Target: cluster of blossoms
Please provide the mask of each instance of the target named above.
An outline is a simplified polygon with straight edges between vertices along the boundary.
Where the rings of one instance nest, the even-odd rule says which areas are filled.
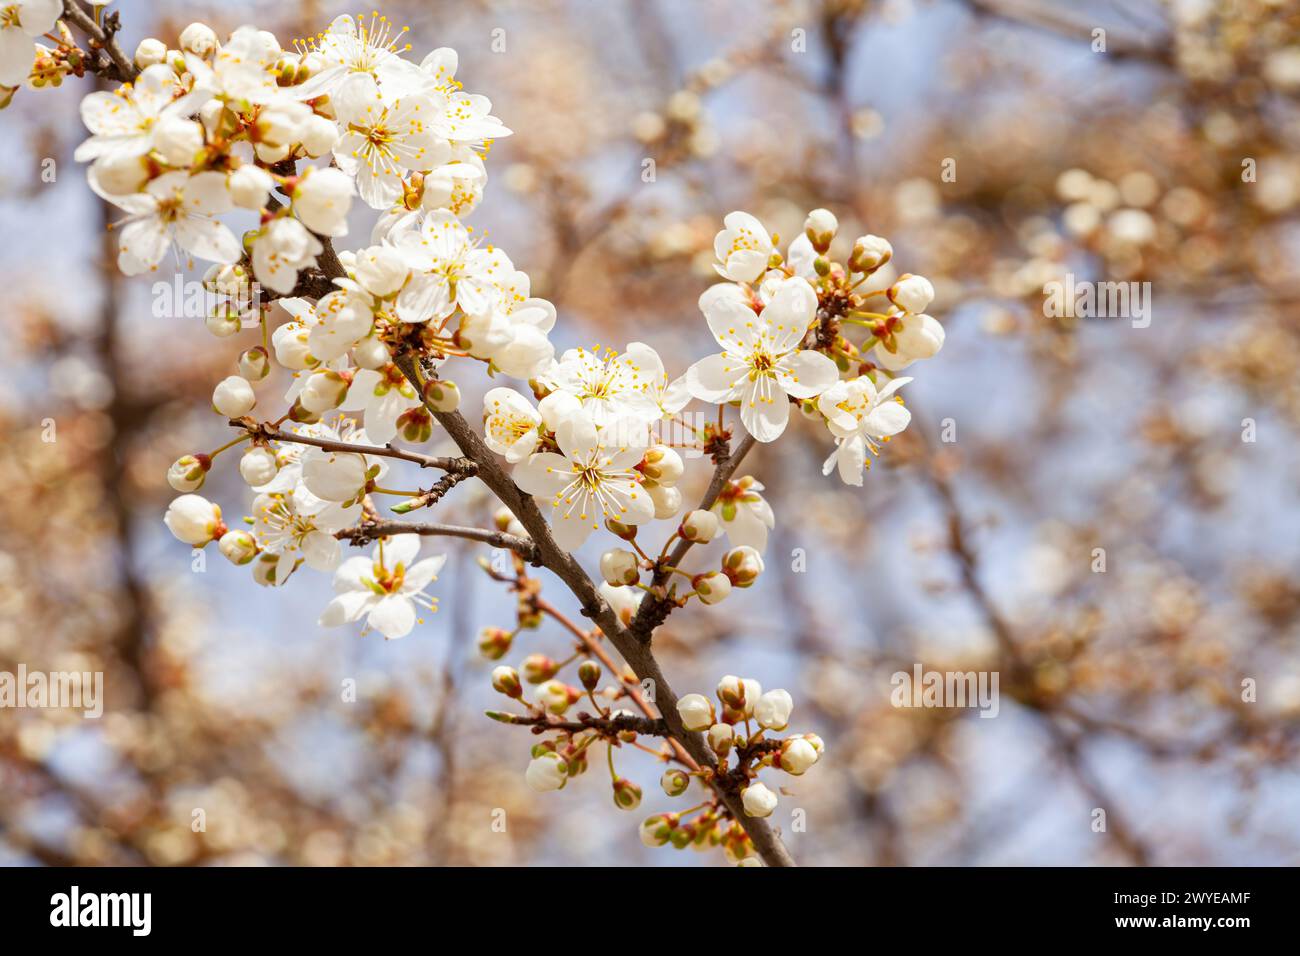
[[[762,819],[771,815],[779,803],[773,790],[756,779],[760,768],[771,767],[800,777],[818,761],[825,748],[817,734],[797,734],[781,739],[769,735],[787,730],[794,704],[790,694],[782,688],[764,693],[758,681],[726,675],[715,689],[720,708],[702,694],[685,694],[676,704],[684,727],[689,731],[705,733],[709,748],[716,754],[720,766],[712,772],[730,777],[732,786],[738,787],[745,815]],[[640,831],[642,840],[647,846],[661,846],[670,843],[677,848],[720,842],[733,854],[736,848],[717,827],[716,812],[705,811],[693,819],[684,820],[681,812],[660,814],[643,820]],[[660,780],[664,792],[672,798],[686,792],[690,777],[681,770],[668,770]]]
[[[896,373],[939,352],[944,329],[925,312],[935,293],[920,275],[880,281],[893,249],[876,235],[857,238],[844,264],[829,258],[839,223],[827,210],[814,210],[784,255],[759,220],[741,211],[728,215],[715,243],[721,282],[703,293],[699,305],[720,350],[673,376],[651,345],[555,350],[549,339],[557,310],[530,292],[529,278],[463,221],[482,199],[490,143],[508,133],[485,98],[462,91],[454,51],[439,48],[415,63],[385,17],[338,17],[325,33],[288,51],[269,32],[243,26],[223,41],[201,22],[184,29],[175,48],[146,38],[130,63],[101,36],[90,63],[132,80],[84,99],[81,114],[92,135],[77,149],[94,191],[127,214],[119,229],[119,265],[128,275],[156,270],[173,247],[209,263],[204,288],[219,299],[205,323],[214,336],[252,338],[212,395],[212,409],[239,430],[238,437],[211,452],[185,455],[166,474],[177,493],[163,520],[176,538],[197,549],[210,543],[263,586],[283,587],[301,566],[333,575],[335,595],[319,617],[325,627],[360,622],[390,638],[404,637],[437,601],[428,593],[444,558],[421,558],[418,534],[380,512],[382,497],[397,498],[392,515],[433,507],[452,486],[504,461],[519,492],[535,497],[548,521],[503,508],[495,527],[461,534],[516,551],[514,577],[488,570],[519,594],[517,628],[485,630],[481,652],[500,661],[520,631],[538,627],[546,614],[562,620],[525,569],[544,554],[577,550],[596,531],[622,542],[601,554],[599,595],[608,630],[643,628],[647,597],[660,619],[693,598],[712,606],[756,582],[775,517],[753,476],[732,477],[748,446],[780,438],[794,410],[825,428],[834,447],[823,471],[859,486],[871,455],[909,423]],[[616,804],[633,810],[642,791],[613,772],[613,750],[645,734],[665,737],[663,756],[686,767],[664,774],[664,790],[675,796],[700,775],[715,794],[688,824],[680,813],[653,818],[641,829],[647,842],[723,846],[738,860],[754,852],[746,821],[771,815],[776,796],[754,777],[761,766],[801,775],[822,753],[817,737],[766,738],[789,721],[790,697],[729,676],[718,688],[721,715],[699,694],[678,702],[686,734],[703,731],[716,761],[694,761],[636,688],[635,674],[617,669],[592,633],[564,621],[580,645],[561,663],[538,654],[493,672],[493,685],[529,712],[493,716],[549,736],[535,747],[526,780],[537,790],[557,790],[584,768],[591,743],[607,742]],[[239,474],[250,489],[251,513],[233,527],[200,491],[217,455],[240,448]],[[526,386],[495,385],[482,398],[482,439],[465,440],[458,377],[475,364]],[[713,459],[721,489],[688,510],[681,489],[689,460]],[[376,213],[367,246],[336,252],[357,197]],[[392,443],[426,443],[441,422],[469,457],[440,460]],[[447,472],[434,486],[403,490],[389,473],[403,463]],[[36,25],[42,2],[26,0],[0,28],[12,54],[13,24]],[[725,536],[728,543],[709,566],[689,573],[680,558]],[[670,522],[662,548],[646,548],[637,536],[655,520]],[[260,411],[277,367],[289,386],[271,412]],[[370,557],[343,558],[340,539],[376,544]],[[750,438],[733,450],[729,406]],[[228,213],[253,222],[240,238],[221,217]],[[564,718],[585,695],[598,711]],[[569,664],[577,667],[579,688],[558,678]],[[692,400],[719,408],[689,419]],[[640,716],[613,705],[626,699],[640,708]],[[599,689],[605,671],[618,675],[612,687]]]

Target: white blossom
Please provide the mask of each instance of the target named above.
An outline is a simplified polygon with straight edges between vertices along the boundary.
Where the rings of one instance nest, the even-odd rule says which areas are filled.
[[[446,559],[445,554],[416,562],[421,543],[415,535],[402,535],[380,540],[369,559],[362,557],[351,557],[340,565],[334,575],[335,596],[320,616],[320,626],[333,627],[366,619],[367,628],[374,628],[389,639],[401,638],[410,633],[417,621],[416,606],[436,611],[436,600],[425,593],[424,588],[435,580]]]

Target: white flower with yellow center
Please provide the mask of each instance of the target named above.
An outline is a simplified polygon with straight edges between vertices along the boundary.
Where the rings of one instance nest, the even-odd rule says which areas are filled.
[[[701,298],[701,306],[713,335],[724,351],[692,364],[686,375],[687,387],[696,398],[717,404],[739,401],[741,419],[748,432],[760,442],[772,442],[784,432],[789,419],[789,398],[811,399],[839,379],[834,361],[816,351],[800,349],[800,344],[815,317],[818,302],[816,293],[807,281],[796,277],[783,280],[761,313],[755,314],[745,293],[737,286],[723,286],[720,292],[708,291]]]
[[[407,228],[390,237],[408,265],[416,271],[397,298],[397,313],[403,322],[420,323],[449,316],[457,306],[469,316],[486,317],[497,307],[527,292],[519,293],[520,275],[503,251],[493,246],[482,247],[472,240],[469,230],[450,211],[440,210],[424,215],[418,229]]]
[[[742,211],[734,211],[724,218],[724,229],[717,233],[714,244],[715,254],[719,261],[714,268],[723,276],[736,282],[751,282],[758,278],[766,269],[774,249],[772,241],[767,231],[755,217]]]
[[[870,466],[866,453],[878,454],[880,442],[903,431],[909,423],[911,415],[895,392],[913,379],[907,377],[894,379],[878,390],[869,377],[861,376],[853,380],[837,382],[819,396],[818,409],[826,417],[828,428],[837,440],[836,449],[823,465],[823,474],[828,475],[837,467],[841,478],[846,484],[858,486],[863,485],[863,469]]]
[[[553,534],[561,547],[574,551],[605,519],[614,519],[628,525],[639,525],[654,518],[654,503],[641,486],[641,475],[634,469],[645,453],[646,429],[637,422],[618,421],[600,430],[584,410],[573,410],[557,423],[555,435],[561,454],[547,452],[534,455],[514,469],[514,479],[523,491],[551,501]]]
[[[566,392],[575,396],[599,428],[621,418],[630,418],[649,423],[663,417],[659,402],[665,379],[663,363],[654,348],[634,341],[623,354],[596,346],[591,349],[578,348],[567,350],[542,379],[553,389]]]
[[[339,563],[340,545],[333,532],[346,527],[356,519],[360,509],[344,509],[322,501],[300,489],[304,494],[271,493],[258,495],[253,504],[253,531],[262,550],[267,553],[285,557],[292,568],[300,558],[317,571],[332,571]],[[277,575],[276,584],[284,584],[289,574]],[[319,506],[313,513],[311,508]]]
[[[509,388],[493,388],[484,395],[483,406],[484,435],[487,445],[494,451],[502,455],[512,464],[517,464],[533,453],[540,437],[538,429],[542,422],[542,416],[523,395]]]
[[[323,627],[335,627],[367,618],[367,630],[373,627],[389,639],[400,638],[410,633],[417,621],[416,606],[436,612],[437,600],[424,592],[424,588],[434,581],[446,560],[445,554],[416,562],[421,543],[413,534],[380,539],[371,558],[353,557],[343,562],[336,571],[333,583],[336,595],[326,607],[318,622]]]
[[[338,121],[344,132],[333,153],[339,168],[356,177],[359,196],[374,209],[387,209],[402,197],[404,174],[410,170],[425,170],[443,164],[449,156],[450,147],[433,132],[429,124],[435,108],[429,97],[413,92],[389,101],[383,97],[377,84],[369,75],[358,74],[347,78],[333,98]]]
[[[173,244],[200,258],[222,263],[237,262],[242,252],[239,241],[227,226],[211,217],[232,209],[224,174],[210,171],[191,176],[181,172],[167,173],[151,181],[144,192],[109,198],[130,215],[113,227],[120,230],[118,265],[126,275],[137,275],[155,267]]]
[[[154,127],[163,116],[187,116],[197,104],[191,96],[179,96],[181,89],[174,69],[164,63],[145,68],[133,83],[123,85],[113,92],[99,91],[88,94],[82,101],[80,109],[82,121],[93,134],[76,148],[74,156],[78,163],[104,157],[145,155],[152,148]]]
[[[360,74],[369,77],[382,88],[386,96],[399,96],[414,92],[429,91],[435,86],[432,78],[413,63],[400,56],[411,48],[404,40],[408,26],[395,30],[387,17],[376,14],[370,18],[345,15],[336,18],[325,33],[296,44],[305,57],[316,57],[323,64],[320,70],[301,85],[291,88],[292,94],[304,100],[335,93],[352,76]]]

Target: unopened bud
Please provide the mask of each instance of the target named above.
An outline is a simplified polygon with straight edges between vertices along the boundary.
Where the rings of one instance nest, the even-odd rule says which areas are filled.
[[[492,670],[491,680],[493,689],[511,698],[521,698],[523,692],[518,673],[511,667],[503,665]]]
[[[614,803],[619,808],[625,810],[634,810],[640,805],[642,798],[642,791],[640,787],[625,778],[620,777],[612,781]]]
[[[260,345],[246,350],[240,355],[237,364],[238,371],[241,376],[250,381],[258,381],[269,375],[270,367],[268,351]]]
[[[686,540],[702,544],[711,542],[719,531],[720,525],[717,515],[710,511],[697,509],[689,513],[679,527],[679,532]]]
[[[751,586],[764,569],[764,564],[761,556],[757,550],[749,546],[741,546],[731,550],[724,556],[722,569],[735,586],[743,588]]]
[[[525,658],[521,665],[524,679],[531,684],[539,684],[554,677],[559,670],[560,664],[544,654],[534,653]]]
[[[590,692],[595,690],[601,678],[602,672],[600,665],[593,661],[588,660],[583,662],[578,669],[578,675],[584,689]]]
[[[538,701],[551,713],[557,715],[563,715],[581,696],[576,690],[557,680],[548,680],[537,688]]]
[[[241,530],[229,531],[220,538],[218,545],[220,552],[235,565],[244,565],[250,563],[256,556],[259,550],[256,541],[249,532]]]
[[[640,568],[637,556],[630,551],[616,548],[605,552],[601,557],[599,565],[601,574],[605,581],[614,586],[625,586],[635,584],[640,579]]]
[[[715,571],[695,576],[691,581],[696,593],[704,604],[711,605],[719,603],[728,597],[732,589],[731,579],[721,571]]]
[[[685,771],[678,769],[670,769],[665,771],[661,777],[660,784],[665,794],[670,797],[678,797],[688,789],[690,782],[690,777]]]
[[[816,251],[823,254],[827,252],[838,229],[838,222],[833,213],[823,208],[819,208],[810,212],[805,222],[804,231]]]
[[[487,626],[480,631],[478,641],[478,649],[482,656],[490,660],[499,660],[510,650],[513,639],[511,632],[499,627]]]
[[[396,423],[399,433],[405,441],[416,444],[426,442],[433,436],[433,421],[428,411],[422,407],[415,406],[405,411],[397,418]]]
[[[892,258],[892,246],[887,240],[881,237],[869,234],[860,237],[856,240],[849,261],[849,267],[853,272],[862,273],[870,273],[886,263]]]
[[[211,466],[211,459],[208,455],[199,454],[197,455],[186,455],[180,458],[169,467],[167,474],[167,481],[174,490],[183,493],[193,492],[201,488],[205,481],[207,472]]]
[[[629,541],[634,540],[637,534],[637,530],[636,526],[628,525],[609,517],[605,522],[605,528],[621,539]]]
[[[724,757],[730,750],[732,746],[734,733],[731,725],[724,723],[716,723],[710,727],[707,736],[709,747],[720,757]]]
[[[456,411],[460,402],[460,390],[454,382],[438,379],[431,379],[424,385],[424,397],[430,408],[439,413]]]
[[[679,480],[684,472],[684,466],[680,455],[673,449],[665,445],[654,445],[646,451],[640,470],[649,478],[663,486],[672,486]]]

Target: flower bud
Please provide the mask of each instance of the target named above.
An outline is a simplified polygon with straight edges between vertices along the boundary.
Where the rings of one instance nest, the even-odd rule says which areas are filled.
[[[492,688],[510,698],[521,698],[523,692],[518,673],[511,667],[503,665],[493,669],[491,676]]]
[[[816,763],[820,755],[809,741],[801,737],[794,737],[785,741],[776,759],[776,765],[782,770],[796,776],[801,775]]]
[[[862,273],[870,273],[889,261],[892,257],[892,246],[887,240],[881,237],[869,234],[860,237],[855,241],[853,250],[849,259],[849,267],[853,272]]]
[[[732,589],[731,579],[725,574],[719,571],[714,571],[695,576],[691,581],[696,593],[704,604],[711,605],[719,603],[728,597]]]
[[[705,730],[712,726],[715,721],[715,713],[713,703],[707,697],[693,692],[682,697],[677,702],[677,709],[685,729],[692,732]]]
[[[906,274],[896,281],[888,291],[888,297],[892,303],[905,312],[913,314],[923,313],[934,298],[935,292],[932,284],[922,276]]]
[[[152,133],[152,142],[153,148],[167,165],[187,168],[194,162],[196,154],[204,148],[203,130],[199,123],[176,114],[164,114],[154,125]]]
[[[639,469],[649,478],[663,486],[673,486],[681,477],[684,472],[684,464],[679,454],[672,448],[662,444],[652,446],[647,450]]]
[[[261,587],[274,587],[283,582],[279,578],[281,554],[264,553],[259,555],[252,568],[252,574],[254,582]]]
[[[808,214],[804,227],[804,232],[816,251],[823,254],[827,252],[838,229],[838,222],[833,213],[823,208],[818,208]]]
[[[433,436],[433,421],[427,410],[419,406],[408,409],[397,418],[396,423],[399,433],[404,440],[410,443],[415,444],[426,442]]]
[[[192,53],[202,58],[206,58],[215,51],[218,41],[217,37],[212,28],[203,23],[195,22],[185,28],[180,35],[179,42],[180,49],[186,52]]]
[[[742,679],[733,675],[726,675],[719,683],[716,691],[719,699],[727,710],[733,712],[738,719],[747,719],[753,716],[755,703],[762,695],[760,682],[750,679]]]
[[[150,66],[164,62],[167,56],[168,48],[163,42],[155,38],[147,37],[138,44],[132,60],[139,69],[143,70]]]
[[[762,783],[754,783],[742,790],[741,797],[745,815],[752,817],[764,818],[771,815],[778,803],[776,795]]]
[[[625,778],[620,777],[612,781],[614,803],[619,808],[625,810],[634,810],[638,808],[642,799],[642,791],[640,787]]]
[[[312,373],[308,378],[299,395],[298,401],[306,411],[319,415],[339,406],[347,396],[350,382],[334,369],[323,369]]]
[[[333,150],[339,140],[338,127],[334,122],[322,116],[313,115],[305,120],[298,130],[304,150],[310,158],[317,158]]]
[[[206,455],[185,455],[174,462],[168,469],[167,480],[170,486],[178,492],[185,493],[196,491],[204,484],[207,472],[211,466],[211,458]]]
[[[758,551],[750,546],[741,546],[731,550],[724,556],[722,569],[735,586],[743,588],[751,586],[764,569],[764,563]]]
[[[525,774],[525,781],[530,788],[537,792],[547,792],[562,789],[567,782],[569,770],[567,762],[556,752],[548,752],[536,757],[530,762]]]
[[[228,418],[239,418],[249,413],[256,406],[256,399],[252,388],[248,381],[238,376],[231,376],[222,380],[214,390],[212,398],[213,408],[220,414]]]
[[[793,706],[791,695],[785,689],[776,689],[765,693],[754,703],[754,716],[759,725],[767,730],[782,731],[786,729]]]
[[[678,769],[668,769],[663,774],[660,781],[661,787],[666,795],[670,797],[678,797],[688,789],[690,782],[690,777],[685,771]]]
[[[480,631],[478,639],[478,649],[482,656],[490,660],[499,660],[510,650],[513,639],[511,632],[499,627],[487,626]]]
[[[654,517],[661,520],[671,518],[681,510],[683,499],[681,492],[674,487],[650,483],[643,486],[650,497],[655,506]]]
[[[811,744],[819,757],[824,753],[825,748],[823,740],[817,734],[811,733],[800,735]]]
[[[225,534],[227,529],[221,518],[221,511],[219,507],[198,495],[184,494],[172,501],[164,517],[164,523],[177,539],[194,547],[201,547]]]
[[[734,732],[730,724],[722,723],[716,723],[708,729],[707,738],[709,746],[720,758],[725,756],[730,750],[733,744]]]
[[[594,661],[588,660],[582,663],[578,669],[578,673],[579,679],[584,689],[590,692],[595,690],[601,678],[602,672],[600,665]]]
[[[563,715],[580,696],[577,692],[560,681],[554,680],[548,680],[537,688],[538,700],[551,714]]]
[[[232,563],[236,565],[244,565],[250,563],[256,556],[259,550],[255,539],[249,532],[241,530],[229,531],[220,538],[218,545],[220,552]]]
[[[455,383],[447,380],[433,379],[427,382],[424,388],[424,397],[429,406],[436,412],[452,412],[458,408],[460,401],[460,390]]]
[[[239,468],[241,476],[250,487],[256,487],[267,484],[275,477],[279,469],[279,462],[274,452],[264,445],[256,445],[249,448],[241,458]]]
[[[354,344],[351,351],[353,360],[357,366],[374,370],[381,368],[390,361],[391,355],[386,345],[373,333]]]
[[[677,827],[677,815],[665,813],[649,817],[642,822],[639,828],[639,833],[642,843],[648,847],[661,847],[668,843],[672,832]]]
[[[600,571],[603,579],[613,586],[625,586],[635,584],[640,578],[640,569],[637,556],[630,551],[616,548],[605,552],[600,559]]]
[[[257,346],[242,352],[237,362],[237,369],[241,377],[249,381],[258,381],[264,378],[269,374],[270,368],[269,356],[265,348]]]
[[[235,206],[246,209],[260,210],[264,207],[274,181],[267,171],[253,164],[244,163],[228,176],[227,185],[231,198]]]
[[[679,531],[684,539],[703,544],[708,543],[716,537],[720,527],[719,519],[713,512],[698,509],[689,513],[680,526]]]
[[[214,337],[223,338],[232,336],[242,331],[242,312],[235,304],[227,302],[222,302],[214,305],[205,319],[205,327]]]
[[[560,664],[547,656],[539,653],[534,653],[525,658],[521,665],[524,679],[531,684],[539,684],[554,677],[560,668]]]
[[[624,540],[630,541],[634,540],[637,534],[637,527],[632,525],[628,525],[611,518],[605,520],[605,528],[618,537]]]

